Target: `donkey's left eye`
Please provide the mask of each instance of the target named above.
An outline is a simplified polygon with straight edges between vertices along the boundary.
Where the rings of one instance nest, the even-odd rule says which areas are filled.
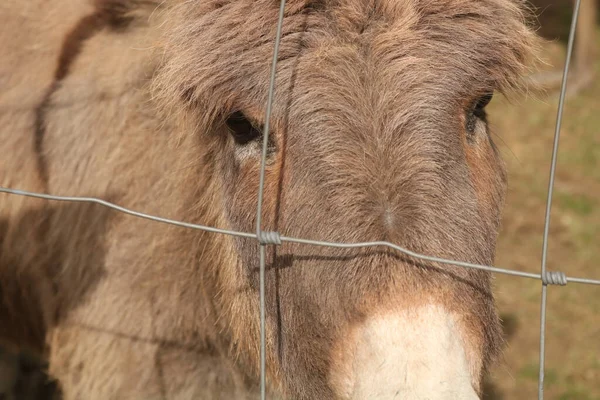
[[[483,110],[491,101],[493,97],[493,93],[488,93],[483,96],[480,97],[475,104],[474,109],[475,110]]]
[[[471,107],[467,112],[466,125],[465,127],[469,135],[474,135],[478,124],[483,124],[484,127],[487,123],[487,114],[485,110],[486,106],[490,103],[493,97],[493,93],[487,93],[476,100]]]
[[[493,97],[493,93],[488,93],[478,98],[473,107],[472,112],[474,116],[486,122],[487,115],[485,110],[486,106],[490,103]]]

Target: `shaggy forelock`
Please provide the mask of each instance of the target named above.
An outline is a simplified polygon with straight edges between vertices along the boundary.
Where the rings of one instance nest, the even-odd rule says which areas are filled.
[[[535,38],[529,27],[524,3],[520,1],[494,0],[475,1],[463,0],[323,0],[319,1],[291,0],[287,6],[279,57],[278,86],[291,76],[296,57],[306,56],[315,62],[347,46],[373,53],[372,58],[385,67],[386,73],[402,79],[408,86],[428,90],[422,83],[427,81],[435,84],[428,87],[439,95],[448,92],[452,100],[492,90],[508,91],[525,88],[523,78],[531,64]],[[173,8],[165,43],[167,61],[157,82],[168,103],[193,101],[202,103],[208,117],[215,117],[221,110],[213,110],[215,104],[245,106],[239,103],[252,102],[251,107],[262,107],[266,99],[269,68],[275,34],[278,2],[272,0],[242,1],[186,2]]]

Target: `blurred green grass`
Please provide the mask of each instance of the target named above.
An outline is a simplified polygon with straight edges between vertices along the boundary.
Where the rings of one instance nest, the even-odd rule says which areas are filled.
[[[572,276],[600,279],[600,125],[600,61],[595,66],[596,75],[593,83],[577,94],[567,99],[561,133],[549,242],[548,269],[563,271]],[[499,98],[489,105],[495,141],[501,149],[509,171],[509,184],[502,228],[497,251],[496,264],[503,267],[539,273],[547,188],[558,97],[556,92],[540,98],[525,98],[512,103]],[[546,339],[546,399],[571,400],[600,400],[600,287],[570,284],[565,287],[549,287]],[[493,399],[537,399],[539,351],[540,282],[504,276],[496,276],[495,289],[501,315],[516,327],[509,341],[502,364],[492,372],[494,394],[487,397]],[[546,54],[555,68],[561,68],[564,61],[564,43],[549,43]]]

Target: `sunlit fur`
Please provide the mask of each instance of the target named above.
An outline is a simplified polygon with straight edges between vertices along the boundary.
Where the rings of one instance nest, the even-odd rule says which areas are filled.
[[[504,167],[485,129],[478,129],[474,140],[466,140],[465,116],[472,104],[487,93],[520,90],[536,44],[518,0],[289,0],[286,10],[271,125],[274,150],[268,160],[263,227],[290,236],[347,242],[385,239],[426,254],[486,264],[492,263],[506,181]],[[260,153],[236,149],[223,121],[236,110],[263,125],[278,7],[276,0],[97,0],[87,3],[80,0],[6,0],[0,3],[0,185],[67,195],[97,196],[137,210],[184,221],[254,232]],[[256,241],[172,227],[127,216],[93,205],[50,202],[0,195],[0,334],[8,343],[32,346],[48,357],[51,374],[59,380],[66,399],[240,398],[255,393],[259,372],[258,247]],[[487,272],[421,262],[382,248],[346,250],[287,244],[267,249],[267,359],[269,387],[283,397],[298,399],[344,398],[333,374],[346,368],[344,350],[357,326],[377,315],[407,315],[422,307],[443,308],[454,320],[475,392],[480,392],[482,376],[498,355],[503,341]]]

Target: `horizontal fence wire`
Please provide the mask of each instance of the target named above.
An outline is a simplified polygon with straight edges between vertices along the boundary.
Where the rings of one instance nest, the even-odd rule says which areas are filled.
[[[165,218],[129,209],[96,197],[66,196],[47,194],[4,187],[0,187],[0,193],[37,198],[53,201],[88,203],[93,203],[136,217],[180,227],[257,240],[260,247],[260,286],[259,290],[260,320],[260,383],[261,399],[266,399],[266,352],[265,327],[265,245],[278,245],[286,242],[314,246],[322,246],[336,248],[388,247],[416,259],[431,262],[538,280],[542,282],[540,325],[540,361],[538,395],[539,400],[543,400],[544,374],[545,332],[547,285],[565,285],[569,283],[600,285],[600,280],[567,276],[564,272],[548,271],[546,267],[550,218],[559,140],[568,75],[579,9],[581,0],[576,0],[573,13],[558,108],[550,173],[543,240],[541,272],[537,274],[443,258],[417,253],[396,244],[385,241],[379,241],[348,243],[333,242],[283,236],[278,232],[263,231],[261,226],[263,197],[269,130],[275,86],[276,69],[285,8],[285,0],[281,0],[272,60],[262,152],[258,194],[256,233],[251,233],[224,229]]]
[[[472,263],[426,255],[413,251],[393,243],[385,241],[357,242],[349,243],[314,240],[281,235],[275,232],[260,232],[264,236],[259,238],[256,233],[244,232],[222,229],[204,225],[184,222],[165,218],[132,210],[95,197],[63,196],[46,194],[3,187],[0,187],[0,193],[10,194],[56,201],[95,203],[132,216],[180,227],[206,231],[221,234],[258,240],[266,244],[294,243],[312,246],[339,248],[352,248],[385,247],[391,248],[416,259],[437,263],[487,271],[489,272],[539,280],[553,279],[549,277],[544,277],[540,274],[525,272],[485,265]],[[600,280],[565,276],[567,283],[574,283],[594,285],[600,285]],[[271,240],[264,238],[269,234],[275,235]],[[550,282],[548,284],[560,284]]]

